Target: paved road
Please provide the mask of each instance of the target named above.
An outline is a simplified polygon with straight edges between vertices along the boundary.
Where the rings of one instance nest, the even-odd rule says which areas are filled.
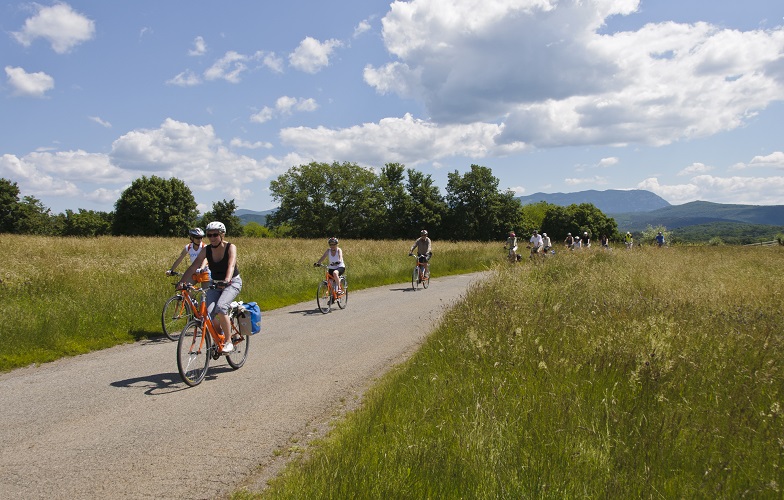
[[[415,292],[401,284],[350,293],[348,308],[323,315],[316,310],[315,300],[264,313],[262,334],[253,337],[246,366],[235,372],[222,359],[213,364],[203,384],[190,389],[180,380],[176,365],[176,344],[164,339],[144,341],[0,375],[0,499],[63,498],[221,498],[241,487],[257,487],[281,468],[287,451],[323,431],[331,419],[352,407],[375,378],[414,352],[440,316],[481,274],[433,279],[430,289]]]

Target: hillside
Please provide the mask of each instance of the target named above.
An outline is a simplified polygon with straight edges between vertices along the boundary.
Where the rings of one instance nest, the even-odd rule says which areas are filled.
[[[643,213],[638,212],[630,213],[610,213],[617,223],[620,230],[641,231],[649,225],[655,226],[663,225],[669,229],[675,229],[688,226],[717,223],[740,223],[762,225],[778,226],[784,224],[784,205],[766,206],[721,204],[702,201],[697,201],[679,205],[674,205]]]
[[[571,193],[535,193],[531,195],[517,197],[523,205],[544,201],[555,205],[566,206],[573,204],[590,203],[606,214],[646,212],[671,206],[668,202],[654,193],[644,190],[608,190],[602,191],[590,190]]]
[[[266,224],[266,220],[267,216],[274,212],[274,210],[262,211],[255,211],[244,209],[239,209],[235,211],[234,215],[240,218],[243,225],[244,225],[250,222],[255,222],[263,226],[267,225]]]

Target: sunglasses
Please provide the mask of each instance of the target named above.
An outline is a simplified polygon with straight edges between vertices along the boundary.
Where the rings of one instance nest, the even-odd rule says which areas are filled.
[[[208,236],[206,237],[212,238],[219,237],[220,235],[220,233],[211,233],[206,235]]]

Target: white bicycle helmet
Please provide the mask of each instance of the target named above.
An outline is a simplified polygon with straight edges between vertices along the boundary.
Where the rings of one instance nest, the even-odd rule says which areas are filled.
[[[221,233],[226,233],[226,229],[225,225],[221,222],[217,221],[214,221],[209,223],[206,227],[206,231],[214,230],[218,230]]]
[[[189,230],[189,236],[195,238],[203,238],[205,234],[203,230],[202,229],[197,227]]]
[[[329,237],[328,244],[331,245],[337,245],[339,241],[337,237],[331,237],[330,239]]]

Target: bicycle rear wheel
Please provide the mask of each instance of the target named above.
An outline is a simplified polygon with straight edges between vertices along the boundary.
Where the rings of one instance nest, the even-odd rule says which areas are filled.
[[[323,314],[329,313],[331,309],[331,294],[328,285],[326,281],[322,281],[319,285],[317,289],[317,305],[320,310]]]
[[[186,302],[180,294],[171,297],[167,300],[163,308],[161,320],[163,332],[167,338],[173,341],[178,339],[182,330],[192,318],[191,312],[187,307]]]
[[[204,379],[209,367],[211,351],[211,337],[199,321],[193,320],[188,323],[181,333],[178,341],[177,358],[178,370],[183,381],[190,386],[196,386]]]
[[[234,346],[234,350],[230,353],[226,355],[227,362],[235,370],[243,366],[246,360],[249,347],[250,335],[243,336],[239,334],[239,319],[235,316],[231,316],[232,338],[232,342]]]
[[[337,304],[341,310],[346,308],[348,297],[348,291],[346,278],[342,275],[340,278],[340,285],[343,292],[344,293],[337,298]]]

